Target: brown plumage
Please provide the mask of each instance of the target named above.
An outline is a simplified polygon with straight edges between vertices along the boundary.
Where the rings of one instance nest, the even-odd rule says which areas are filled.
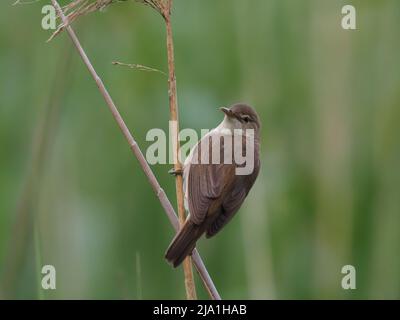
[[[250,106],[243,104],[237,104],[229,108],[220,108],[225,114],[224,119],[219,126],[211,131],[198,142],[185,162],[183,174],[184,182],[185,205],[189,213],[187,220],[181,229],[173,239],[165,255],[166,259],[175,267],[181,264],[185,257],[191,254],[196,245],[197,240],[205,233],[207,238],[214,236],[228,223],[239,209],[258,176],[260,167],[259,152],[259,142],[260,122],[257,114]],[[240,164],[234,156],[239,153],[246,156],[246,152],[250,153],[254,162],[254,169],[246,175],[237,174],[237,170],[246,166],[247,162]],[[235,144],[234,135],[236,129],[243,129],[242,133],[236,136],[241,143]],[[250,132],[249,128],[254,130],[254,144],[249,143],[250,136],[245,134]],[[213,159],[219,153],[220,161],[216,163]],[[202,150],[209,150],[204,156]]]

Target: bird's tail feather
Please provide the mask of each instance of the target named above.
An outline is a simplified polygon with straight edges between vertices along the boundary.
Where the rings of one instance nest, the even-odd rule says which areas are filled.
[[[187,256],[191,254],[194,249],[196,245],[197,240],[201,237],[202,233],[202,228],[194,223],[188,219],[185,223],[181,229],[174,238],[168,248],[166,252],[165,257],[169,263],[170,263],[175,267],[179,266]]]

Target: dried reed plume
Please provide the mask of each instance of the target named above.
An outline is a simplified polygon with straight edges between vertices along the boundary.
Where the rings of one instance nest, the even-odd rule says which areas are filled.
[[[62,9],[66,19],[65,23],[61,18],[61,22],[56,30],[49,39],[48,41],[50,41],[64,30],[66,26],[72,24],[75,20],[81,16],[89,14],[94,12],[104,10],[108,6],[114,3],[126,1],[127,0],[73,0],[72,2],[66,5]],[[60,18],[59,14],[56,15]]]

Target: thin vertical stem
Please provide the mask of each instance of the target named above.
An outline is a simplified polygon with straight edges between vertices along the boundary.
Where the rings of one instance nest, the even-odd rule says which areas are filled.
[[[173,33],[172,34],[171,18],[172,0],[168,0],[164,17],[166,25],[166,36],[168,61],[169,77],[169,96],[170,120],[174,123],[172,135],[173,147],[174,169],[176,173],[182,173],[182,165],[180,161],[179,124],[179,115],[177,99],[177,93],[176,80],[174,56]],[[187,298],[189,300],[196,300],[197,297],[193,275],[192,264],[190,256],[188,256],[183,262],[183,266],[185,281],[185,286]],[[184,204],[183,185],[183,181],[182,174],[176,174],[176,185],[177,207],[178,214],[180,225],[182,226],[186,219]]]
[[[70,74],[69,72],[71,64],[72,48],[69,44],[64,46],[65,55],[59,58],[59,62],[54,73],[54,78],[50,90],[50,94],[43,109],[39,114],[31,142],[32,147],[30,159],[27,164],[27,172],[21,192],[18,199],[14,214],[15,218],[2,262],[2,272],[0,275],[0,299],[14,299],[16,294],[16,290],[19,274],[24,264],[29,248],[29,244],[32,240],[34,228],[34,221],[38,218],[37,205],[37,201],[40,191],[40,179],[42,178],[44,169],[43,164],[48,153],[53,143],[52,138],[55,134],[58,124],[58,118],[61,106],[60,102],[65,94],[66,89],[70,80]]]
[[[42,279],[41,280],[42,261],[42,257],[41,244],[39,230],[39,219],[38,214],[36,214],[35,219],[33,223],[34,227],[34,236],[35,258],[36,280],[37,291],[37,295],[39,300],[44,300],[44,294],[41,283]]]
[[[137,298],[138,300],[142,300],[143,299],[142,288],[142,278],[141,265],[140,252],[137,251],[136,254],[136,280],[137,294]]]

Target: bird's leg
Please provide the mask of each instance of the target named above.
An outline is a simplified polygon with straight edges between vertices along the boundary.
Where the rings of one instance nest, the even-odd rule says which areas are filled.
[[[176,176],[180,175],[181,177],[183,173],[183,170],[179,169],[181,170],[177,170],[174,168],[171,169],[167,172],[172,175]]]

